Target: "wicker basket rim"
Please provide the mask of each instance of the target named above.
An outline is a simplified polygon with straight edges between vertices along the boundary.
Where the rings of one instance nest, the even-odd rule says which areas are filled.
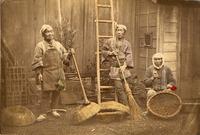
[[[157,94],[151,97],[150,98],[147,102],[147,109],[154,115],[162,118],[166,118],[165,119],[173,117],[179,113],[182,107],[182,101],[180,97],[176,94],[171,92],[157,92],[159,93],[155,93]],[[174,114],[164,116],[164,115],[159,114],[155,112],[151,109],[150,104],[151,99],[161,94],[168,94],[172,95],[176,97],[180,103],[179,107],[177,108],[176,112],[172,113]]]

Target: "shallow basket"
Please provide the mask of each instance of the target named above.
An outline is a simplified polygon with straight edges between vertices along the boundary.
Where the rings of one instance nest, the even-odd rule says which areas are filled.
[[[88,105],[84,106],[73,113],[72,122],[74,124],[80,124],[85,121],[91,118],[95,115],[100,111],[100,106],[97,104],[93,102],[92,102]]]
[[[13,106],[5,108],[2,112],[1,118],[1,122],[6,125],[13,126],[26,126],[34,123],[36,118],[35,119],[35,115],[27,108],[23,106],[17,105],[18,106]]]
[[[169,92],[158,92],[158,93],[150,98],[147,102],[147,108],[153,115],[163,118],[169,118],[173,117],[179,113],[182,106],[182,102],[179,96],[173,93]]]

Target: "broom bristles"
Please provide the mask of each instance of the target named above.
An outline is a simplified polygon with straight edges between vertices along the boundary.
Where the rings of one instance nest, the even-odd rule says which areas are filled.
[[[128,100],[128,106],[129,104],[131,118],[135,120],[139,120],[142,119],[141,113],[141,109],[137,103],[136,102],[133,96],[130,88],[129,87],[128,83],[125,83],[125,90],[127,94]]]
[[[132,118],[132,119],[137,120],[141,119],[142,118],[141,114],[141,110],[137,103],[136,102],[132,94],[132,93],[131,89],[130,89],[125,77],[125,76],[122,69],[120,65],[120,62],[118,56],[116,56],[117,61],[119,66],[120,66],[120,68],[125,84],[125,92],[127,95],[128,99],[128,103],[130,110],[130,114]]]

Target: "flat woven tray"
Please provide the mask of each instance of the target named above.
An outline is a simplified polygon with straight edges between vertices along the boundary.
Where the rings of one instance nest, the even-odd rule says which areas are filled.
[[[83,107],[78,109],[78,110],[74,112],[72,119],[72,123],[75,124],[79,124],[91,118],[95,115],[100,111],[100,105],[93,102],[92,101],[89,105],[83,106]]]
[[[1,117],[1,122],[6,125],[11,126],[26,126],[34,123],[36,118],[35,119],[35,115],[27,108],[23,106],[18,105],[16,106],[11,106],[4,109],[3,109]]]
[[[179,113],[182,106],[182,102],[179,96],[173,93],[169,92],[160,92],[150,98],[147,102],[147,107],[150,112],[154,115],[162,118],[168,118],[173,117]]]

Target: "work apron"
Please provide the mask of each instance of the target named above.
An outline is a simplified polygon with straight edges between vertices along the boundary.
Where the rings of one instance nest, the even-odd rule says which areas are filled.
[[[64,73],[62,61],[60,55],[58,51],[55,47],[50,47],[52,48],[47,49],[43,56],[43,80],[42,89],[45,91],[49,91],[58,90],[59,85],[63,85],[64,87],[64,82],[65,78]]]

